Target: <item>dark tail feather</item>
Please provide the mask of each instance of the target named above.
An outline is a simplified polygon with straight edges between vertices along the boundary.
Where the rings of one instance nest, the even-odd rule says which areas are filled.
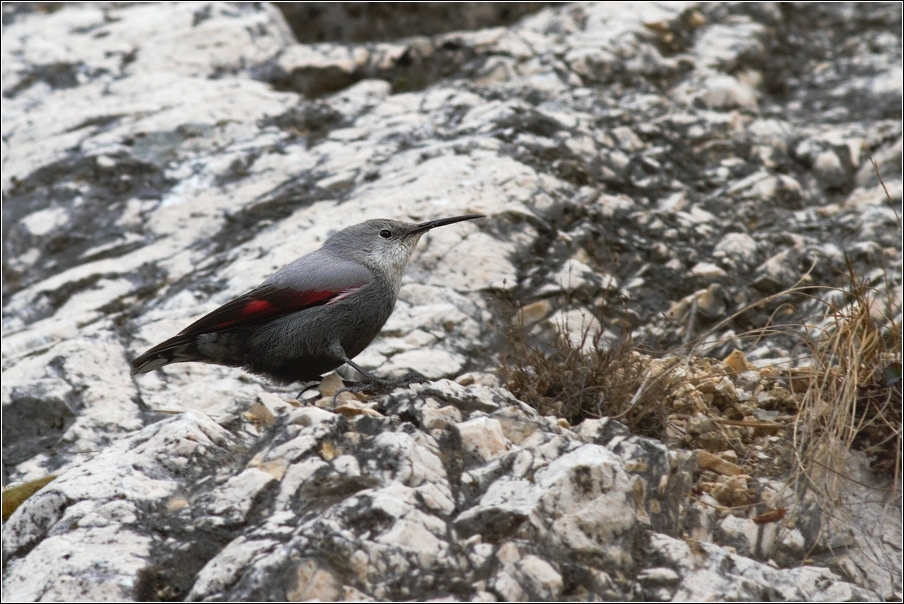
[[[199,352],[197,348],[196,336],[178,335],[148,350],[131,362],[132,369],[131,376],[141,373],[146,373],[172,363],[195,361],[202,361],[206,359]]]

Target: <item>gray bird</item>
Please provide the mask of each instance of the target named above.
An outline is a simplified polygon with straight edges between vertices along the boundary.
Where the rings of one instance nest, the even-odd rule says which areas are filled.
[[[420,237],[430,229],[484,216],[465,215],[415,224],[382,219],[371,220],[348,227],[329,238],[320,249],[301,257],[280,269],[255,289],[202,317],[175,336],[152,348],[132,361],[132,375],[151,371],[172,363],[185,362],[203,362],[243,368],[252,373],[263,375],[281,384],[319,380],[322,375],[346,363],[362,374],[369,385],[384,386],[423,381],[421,376],[411,375],[399,380],[385,380],[372,375],[351,361],[372,342],[392,313],[400,289],[403,272]]]

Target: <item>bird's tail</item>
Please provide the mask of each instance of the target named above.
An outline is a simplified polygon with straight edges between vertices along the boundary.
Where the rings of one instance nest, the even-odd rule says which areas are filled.
[[[132,370],[131,376],[152,371],[169,364],[192,361],[203,361],[207,358],[198,351],[196,336],[177,335],[148,350],[143,354],[131,361]]]

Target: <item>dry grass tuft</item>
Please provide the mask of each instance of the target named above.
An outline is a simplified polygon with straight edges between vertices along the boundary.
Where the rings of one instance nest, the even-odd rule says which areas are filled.
[[[516,397],[537,409],[542,414],[565,418],[573,426],[585,419],[611,417],[625,424],[635,433],[664,440],[668,408],[663,403],[670,386],[669,364],[639,354],[628,339],[612,347],[597,333],[591,334],[589,328],[584,329],[579,343],[569,339],[567,325],[556,330],[548,344],[531,343],[524,327],[516,322],[504,335],[508,343],[508,351],[502,358],[498,372],[504,384]]]
[[[822,298],[824,313],[820,321],[809,328],[810,338],[805,342],[809,350],[810,366],[803,373],[810,381],[802,394],[799,412],[793,433],[800,474],[810,479],[811,485],[832,496],[846,477],[845,460],[850,450],[861,450],[871,458],[871,468],[877,476],[892,480],[896,492],[901,471],[902,417],[901,349],[902,339],[901,309],[895,304],[886,278],[881,289],[871,285],[853,269],[852,263],[848,262],[846,287],[830,291]]]
[[[702,335],[685,350],[685,355],[656,360],[637,351],[629,338],[614,346],[586,328],[575,342],[566,325],[558,325],[548,343],[532,341],[525,327],[516,321],[504,335],[509,346],[497,370],[506,387],[521,400],[535,407],[542,414],[565,418],[573,426],[588,418],[611,417],[627,425],[635,433],[691,448],[717,451],[733,447],[755,474],[795,476],[831,499],[843,480],[859,480],[848,474],[847,461],[851,450],[863,451],[871,460],[871,469],[877,477],[892,480],[896,492],[902,468],[902,382],[901,375],[902,319],[887,275],[877,285],[860,276],[849,261],[840,287],[802,285],[807,276],[792,288],[759,301],[721,322],[715,329],[756,306],[774,303],[787,296],[796,301],[812,299],[822,311],[815,321],[798,316],[798,321],[764,327],[736,337],[755,340],[778,335],[789,335],[799,343],[797,358],[806,361],[804,366],[758,370],[768,395],[745,403],[715,391],[720,378],[735,381],[741,372],[729,362],[707,361],[693,355],[694,345],[706,341],[712,331]],[[757,410],[778,410],[788,419],[779,441],[760,438],[777,434],[774,429],[746,434],[743,429],[767,424],[756,419]],[[711,419],[711,432],[697,437],[687,436],[686,428],[701,418]],[[748,449],[753,444],[774,462],[760,469]],[[781,305],[774,315],[786,307],[797,313],[797,303]],[[778,449],[771,453],[769,441]]]

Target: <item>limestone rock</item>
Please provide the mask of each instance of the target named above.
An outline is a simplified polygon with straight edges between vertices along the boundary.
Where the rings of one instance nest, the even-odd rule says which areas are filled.
[[[576,340],[582,327],[669,350],[715,328],[700,346],[742,372],[726,386],[717,379],[691,384],[681,399],[685,445],[715,453],[729,463],[727,435],[754,428],[717,426],[692,412],[711,398],[736,420],[771,430],[792,405],[792,392],[755,368],[791,362],[797,344],[770,334],[754,344],[741,334],[770,324],[775,306],[735,315],[807,276],[809,285],[835,287],[846,257],[877,291],[884,278],[899,309],[901,285],[901,14],[899,5],[650,4],[634,11],[616,3],[518,5],[507,18],[477,6],[460,32],[393,12],[382,34],[360,41],[361,19],[334,19],[349,7],[329,7],[299,43],[274,5],[206,3],[3,5],[3,482],[59,477],[24,502],[3,527],[3,600],[571,599],[894,599],[901,594],[900,517],[875,502],[874,492],[852,488],[843,494],[844,523],[814,501],[790,502],[786,486],[696,468],[690,452],[634,435],[612,418],[546,418],[510,394],[494,376],[502,326],[513,324],[503,301],[522,303],[524,320],[541,335],[566,318]],[[440,229],[423,238],[404,278],[396,310],[378,339],[357,360],[381,376],[419,370],[435,382],[364,400],[304,401],[238,369],[183,363],[131,380],[127,360],[258,283],[344,226],[374,217],[420,220],[466,213],[487,214],[472,230]],[[788,515],[763,527],[756,522],[763,507]],[[725,512],[743,498],[758,508],[746,517]],[[747,417],[761,394],[775,405]],[[794,308],[806,322],[814,310],[805,303]]]

